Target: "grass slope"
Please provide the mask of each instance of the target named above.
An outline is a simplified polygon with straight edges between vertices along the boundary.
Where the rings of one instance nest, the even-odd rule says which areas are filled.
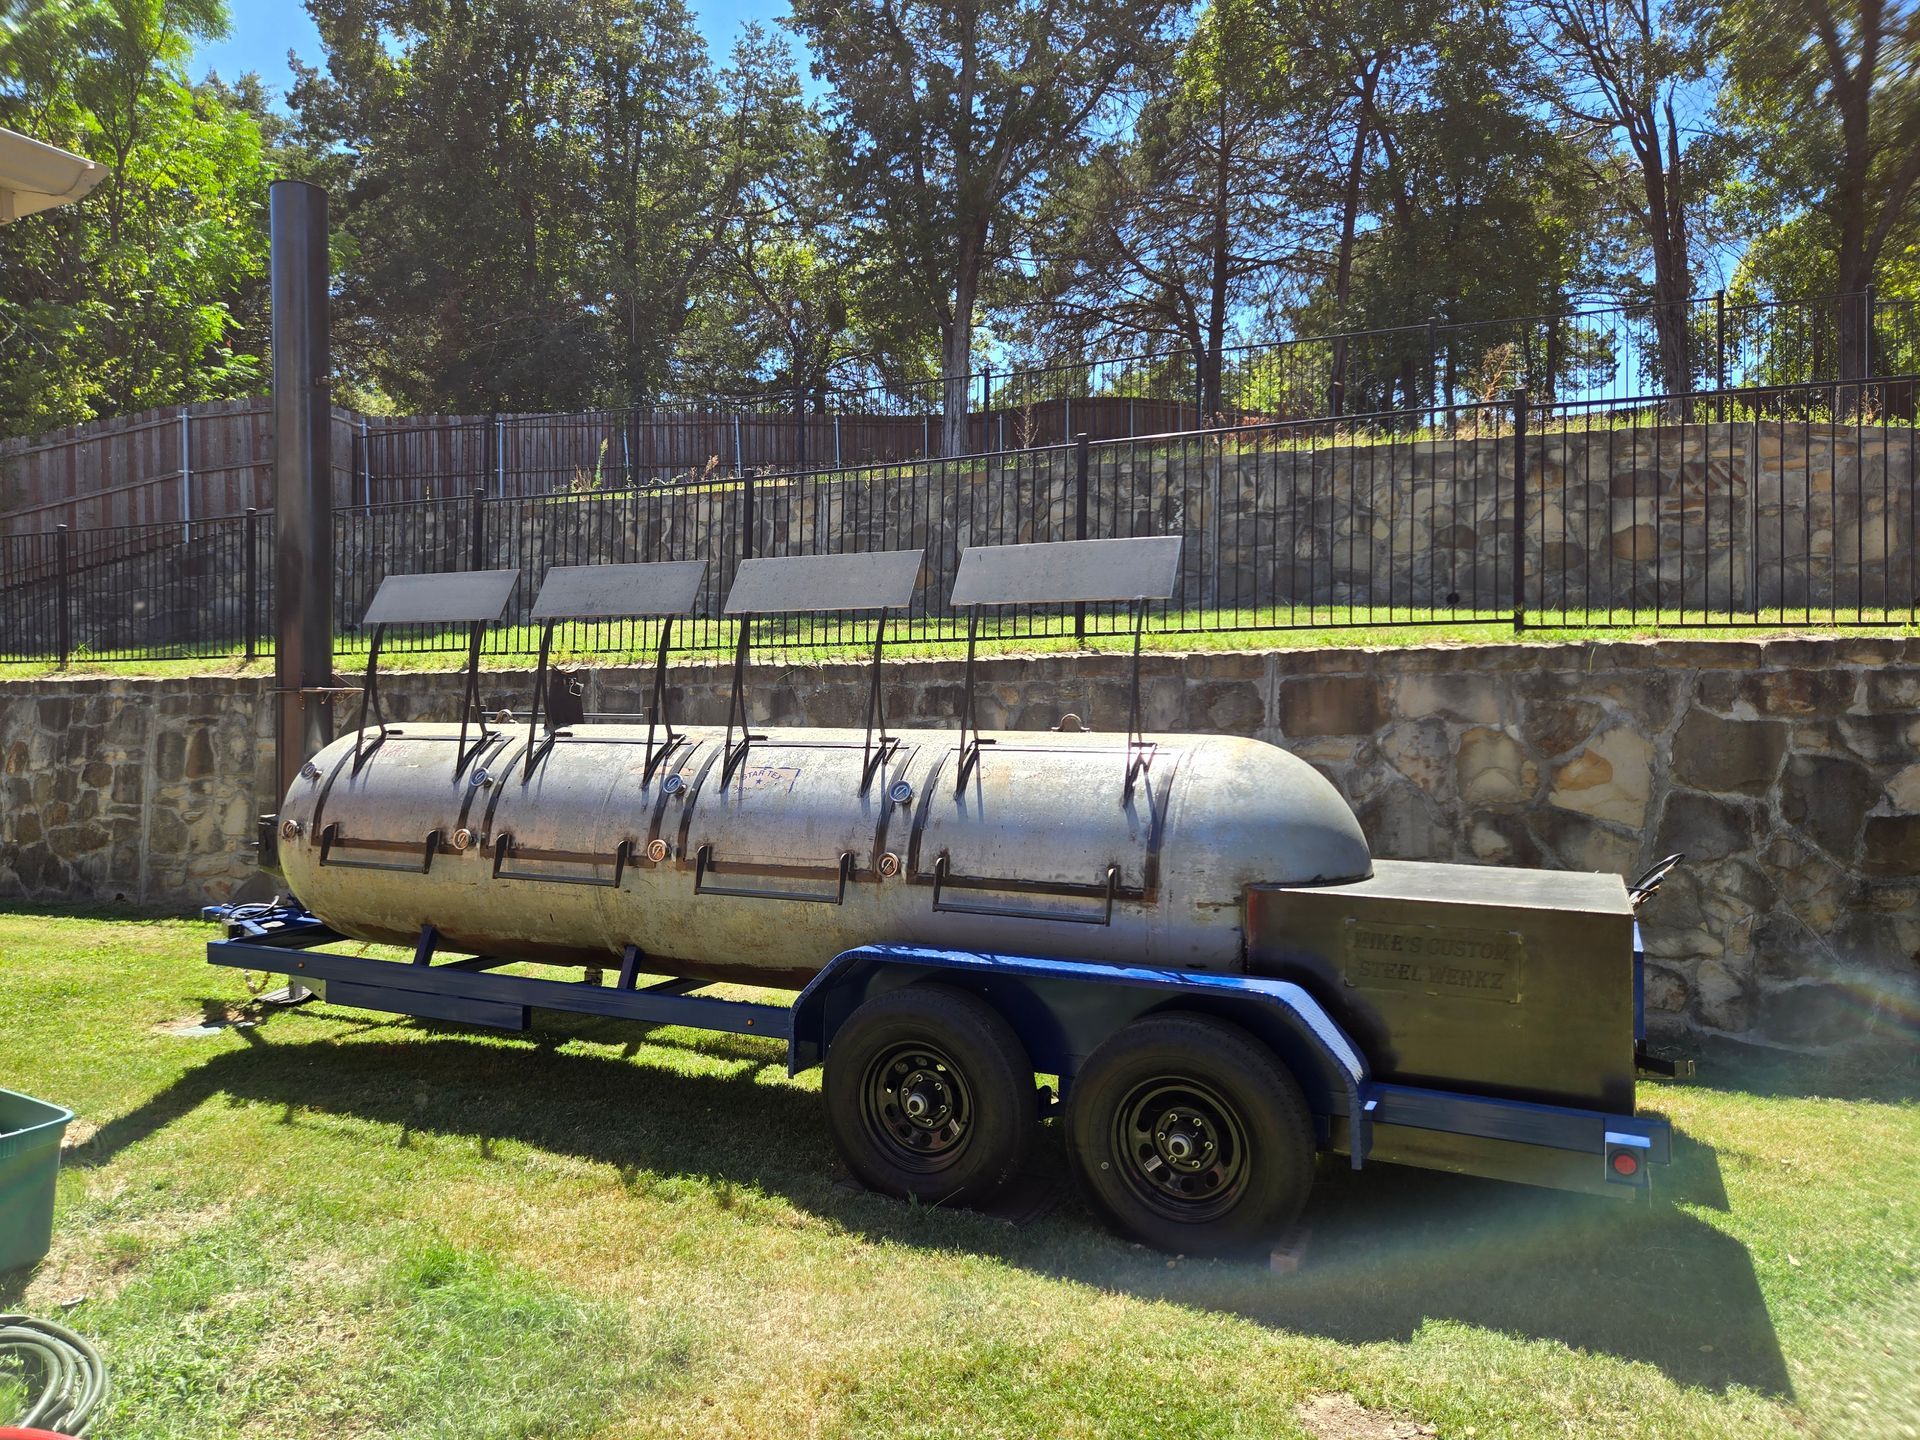
[[[1783,637],[1920,637],[1911,611],[1852,611],[1827,624],[1795,610],[1728,619],[1724,613],[1668,612],[1658,619],[1625,612],[1556,611],[1536,616],[1518,633],[1509,619],[1457,619],[1441,612],[1324,607],[1220,612],[1212,630],[1148,630],[1141,648],[1166,652],[1602,642],[1652,638],[1755,641]],[[178,657],[148,656],[102,660],[81,653],[63,668],[50,661],[0,661],[0,681],[49,677],[116,676],[271,675],[274,662],[215,655]],[[809,621],[757,621],[753,654],[758,662],[790,666],[870,659],[872,624],[857,618],[813,617],[820,643],[799,643]],[[602,666],[654,664],[658,632],[639,624],[594,638],[591,627],[564,627],[557,632],[551,655],[554,661]],[[1035,634],[1018,621],[982,624],[980,654],[986,659],[1030,654],[1131,651],[1131,633],[1090,633],[1083,646],[1070,635]],[[389,640],[381,653],[381,671],[440,671],[465,665],[465,637],[444,634],[421,641]],[[539,627],[521,625],[490,631],[483,663],[487,670],[534,669],[540,640]],[[964,628],[945,638],[899,638],[896,626],[885,648],[889,658],[962,658],[965,652]],[[674,664],[729,661],[737,632],[728,621],[710,629],[712,637],[698,653],[676,649]],[[364,670],[368,648],[357,636],[340,636],[335,641],[335,669],[346,675]],[[1126,626],[1110,618],[1095,621],[1095,629]]]
[[[1307,1265],[1292,1277],[1222,1262],[1172,1261],[1104,1235],[1073,1202],[1020,1229],[968,1214],[905,1207],[836,1184],[812,1075],[789,1081],[776,1042],[583,1022],[503,1037],[311,1004],[250,1027],[184,1037],[166,1026],[245,1002],[237,974],[205,966],[198,923],[14,910],[0,913],[0,1078],[78,1111],[51,1257],[34,1273],[0,1279],[0,1308],[61,1315],[103,1345],[117,1388],[100,1440],[154,1437],[763,1437],[1304,1436],[1301,1403],[1329,1390],[1449,1436],[1904,1436],[1920,1416],[1920,1125],[1914,1073],[1768,1067],[1729,1054],[1708,1055],[1700,1084],[1649,1086],[1645,1099],[1679,1130],[1678,1158],[1657,1210],[1409,1171],[1329,1172],[1315,1192]]]

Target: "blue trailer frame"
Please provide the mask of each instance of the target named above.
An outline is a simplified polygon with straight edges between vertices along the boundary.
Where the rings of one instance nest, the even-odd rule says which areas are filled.
[[[641,956],[629,946],[614,984],[496,974],[515,958],[465,955],[444,958],[433,928],[423,929],[411,962],[339,953],[326,947],[348,938],[298,907],[212,906],[204,915],[225,925],[228,938],[208,943],[208,962],[323,984],[328,1003],[514,1031],[529,1029],[534,1008],[786,1040],[790,1074],[824,1062],[841,1025],[869,998],[935,977],[982,996],[1009,1021],[1040,1074],[1058,1075],[1064,1095],[1086,1058],[1111,1034],[1151,1012],[1175,1009],[1231,1021],[1265,1042],[1293,1072],[1308,1100],[1321,1147],[1346,1156],[1356,1171],[1372,1159],[1613,1195],[1645,1195],[1651,1167],[1670,1161],[1670,1128],[1663,1118],[1617,1114],[1375,1080],[1365,1055],[1306,989],[1287,981],[1256,976],[1147,968],[1040,957],[877,943],[838,954],[787,1006],[701,995],[713,982],[681,977],[640,984]]]

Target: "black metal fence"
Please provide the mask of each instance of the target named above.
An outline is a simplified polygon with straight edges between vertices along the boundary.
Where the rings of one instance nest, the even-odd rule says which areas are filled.
[[[1920,303],[1864,293],[1815,300],[1734,302],[1721,293],[1688,301],[1668,328],[1684,342],[1679,385],[1668,385],[1654,306],[1612,306],[1480,322],[1419,324],[1227,347],[1215,385],[1202,356],[1186,349],[1108,355],[1095,349],[1071,363],[975,372],[966,377],[966,454],[1068,443],[1078,433],[1103,441],[1214,427],[1336,418],[1355,431],[1400,425],[1433,409],[1486,405],[1520,387],[1544,401],[1630,406],[1649,396],[1815,384],[1849,377],[1920,374]],[[478,483],[504,498],[915,460],[943,453],[941,380],[831,387],[804,395],[778,389],[701,408],[610,409],[569,414],[456,417],[426,424],[361,423],[351,447],[351,489],[361,504],[444,497]]]
[[[1302,336],[1224,348],[1217,385],[1209,383],[1205,353],[1188,348],[1129,351],[1093,344],[1074,362],[980,370],[967,377],[965,392],[975,413],[1031,414],[1052,440],[1075,432],[1067,405],[1107,399],[1176,406],[1185,412],[1157,428],[1184,428],[1187,424],[1366,416],[1486,401],[1523,386],[1542,398],[1622,404],[1646,397],[1920,372],[1920,302],[1870,290],[1811,299],[1730,299],[1723,290],[1669,308],[1650,304],[1578,305],[1556,313],[1455,322],[1436,317],[1412,324]],[[814,402],[821,413],[909,416],[942,412],[943,380],[836,388]],[[1664,328],[1679,339],[1679,385],[1670,384],[1659,336]],[[1098,434],[1147,433],[1081,426]],[[806,409],[777,396],[775,408]],[[1127,412],[1109,409],[1110,423]]]
[[[348,649],[358,643],[356,621],[386,574],[508,567],[521,574],[508,619],[488,640],[493,654],[531,654],[539,642],[526,610],[551,565],[699,558],[711,564],[700,606],[674,630],[680,647],[719,651],[738,633],[719,613],[741,556],[921,549],[928,559],[915,606],[889,629],[903,641],[956,640],[965,623],[945,602],[965,546],[1097,537],[1179,534],[1185,541],[1178,594],[1151,619],[1154,630],[1191,633],[1495,623],[1603,630],[1615,626],[1912,625],[1920,620],[1919,469],[1912,380],[1726,390],[1629,404],[1516,397],[1328,420],[1272,422],[1036,446],[936,459],[499,497],[482,473],[450,476],[448,495],[338,509],[334,544],[337,629]],[[0,657],[113,660],[265,653],[271,608],[270,516],[0,539]],[[1085,638],[1126,630],[1117,606],[997,615],[990,634]],[[756,645],[833,648],[871,633],[861,617],[805,614],[756,622]],[[568,652],[639,653],[651,640],[650,625],[570,627],[558,639]],[[459,638],[422,632],[389,638],[393,649],[454,647]]]

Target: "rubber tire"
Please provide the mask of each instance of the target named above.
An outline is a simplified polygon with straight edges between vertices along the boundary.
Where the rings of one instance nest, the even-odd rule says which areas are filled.
[[[858,1007],[834,1036],[824,1066],[823,1089],[830,1132],[846,1165],[868,1188],[894,1197],[975,1206],[992,1197],[1024,1166],[1038,1130],[1035,1070],[1013,1028],[991,1005],[971,993],[935,984],[914,984],[877,996]],[[890,1046],[919,1040],[935,1043],[962,1074],[971,1093],[974,1116],[966,1150],[951,1167],[929,1174],[901,1165],[868,1132],[861,1105],[868,1064]]]
[[[1203,1015],[1171,1012],[1141,1018],[1115,1034],[1095,1050],[1071,1084],[1066,1112],[1066,1144],[1083,1194],[1091,1208],[1115,1230],[1154,1249],[1184,1254],[1217,1255],[1242,1253],[1279,1236],[1300,1215],[1315,1175],[1317,1142],[1310,1110],[1295,1078],[1270,1049],[1241,1027]],[[1223,1214],[1202,1221],[1180,1222],[1158,1212],[1133,1192],[1119,1170],[1112,1138],[1117,1110],[1137,1085],[1164,1076],[1202,1081],[1234,1105],[1247,1138],[1248,1177],[1240,1199]]]

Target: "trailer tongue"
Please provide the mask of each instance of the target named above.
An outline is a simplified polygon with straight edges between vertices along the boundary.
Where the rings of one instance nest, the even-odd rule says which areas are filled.
[[[541,1008],[784,1039],[793,1070],[824,1063],[829,1126],[849,1168],[875,1189],[935,1201],[979,1202],[1021,1168],[1040,1122],[1061,1115],[1083,1191],[1106,1220],[1137,1239],[1186,1252],[1236,1249],[1272,1236],[1303,1204],[1317,1151],[1617,1195],[1641,1195],[1669,1150],[1666,1122],[1634,1113],[1641,966],[1630,893],[1617,877],[1376,861],[1334,787],[1294,756],[1255,741],[1143,732],[1137,642],[1148,602],[1173,592],[1178,541],[1098,541],[966,551],[953,599],[973,608],[958,730],[890,730],[881,686],[884,615],[913,598],[917,554],[745,561],[726,610],[743,618],[728,726],[677,729],[666,709],[670,617],[690,607],[700,579],[687,565],[556,568],[532,613],[545,623],[637,613],[661,622],[652,711],[642,723],[601,723],[541,663],[525,730],[497,728],[479,702],[478,634],[508,603],[509,578],[390,577],[369,620],[470,625],[467,719],[460,725],[392,725],[380,714],[374,643],[361,726],[305,765],[270,831],[296,903],[214,909],[229,933],[208,948],[212,962],[286,974],[338,1004],[521,1030]],[[1137,644],[1125,735],[981,733],[972,679],[981,605],[1117,602],[1133,606]],[[748,616],[834,607],[879,615],[864,730],[753,730],[747,717]],[[709,995],[717,981],[798,991],[786,1004]],[[411,961],[341,953],[347,939],[406,944]],[[532,961],[568,978],[519,973]]]

